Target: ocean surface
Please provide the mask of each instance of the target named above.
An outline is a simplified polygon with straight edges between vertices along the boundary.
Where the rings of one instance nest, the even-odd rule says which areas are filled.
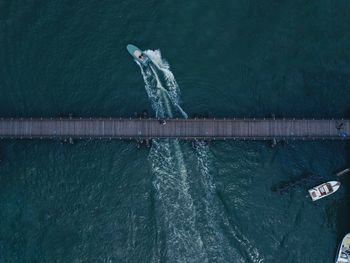
[[[266,0],[194,1],[78,0],[74,1],[0,0],[0,117],[56,117],[69,115],[87,117],[132,117],[146,109],[150,116],[186,118],[196,116],[223,117],[281,117],[329,118],[350,117],[350,4],[349,0],[287,1]],[[303,185],[283,194],[273,191],[275,186],[310,174],[310,186],[335,178],[334,173],[350,165],[350,147],[344,142],[284,142],[273,148],[266,142],[187,142],[172,140],[155,140],[150,148],[140,147],[133,141],[84,141],[69,144],[58,141],[0,141],[0,262],[152,262],[247,262],[306,263],[333,262],[339,242],[350,229],[350,175],[341,178],[342,186],[339,192],[314,204],[307,196],[308,185]],[[125,47],[131,42],[144,50],[153,61],[152,66],[142,68],[128,54]]]

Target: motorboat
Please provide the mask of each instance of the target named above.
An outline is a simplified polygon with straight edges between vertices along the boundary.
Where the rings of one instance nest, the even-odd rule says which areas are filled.
[[[343,238],[342,242],[339,247],[336,257],[335,263],[350,263],[350,233],[349,233]]]
[[[149,57],[137,47],[131,44],[128,44],[127,47],[127,49],[130,54],[133,58],[139,62],[144,66],[148,65],[150,61],[151,61]]]
[[[324,183],[313,188],[308,190],[309,193],[313,201],[316,201],[332,194],[338,190],[340,186],[340,182],[336,181],[331,181]]]

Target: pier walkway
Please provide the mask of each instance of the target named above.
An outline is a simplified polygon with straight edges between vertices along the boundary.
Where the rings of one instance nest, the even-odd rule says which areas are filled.
[[[350,120],[312,119],[167,119],[164,125],[157,119],[95,118],[40,118],[36,119],[32,118],[0,118],[0,139],[63,139],[67,138],[78,139],[141,139],[146,138],[150,139],[159,138],[198,139],[212,139],[221,140],[225,139],[246,140],[269,140],[273,139],[304,140],[319,140],[350,139]]]

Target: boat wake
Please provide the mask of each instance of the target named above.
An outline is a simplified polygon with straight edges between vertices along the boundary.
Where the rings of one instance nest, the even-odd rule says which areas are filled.
[[[155,140],[152,144],[149,159],[154,177],[153,184],[156,190],[156,197],[157,243],[154,247],[153,256],[153,262],[208,262],[207,257],[200,234],[197,229],[196,224],[196,211],[190,191],[187,168],[186,168],[182,151],[179,142],[176,140],[163,139],[165,140]],[[147,68],[138,63],[145,83],[145,88],[156,116],[160,118],[174,117],[174,112],[180,113],[180,117],[187,118],[187,115],[180,106],[180,96],[179,88],[167,62],[161,58],[160,51],[144,51],[153,62]]]
[[[153,184],[156,190],[156,205],[157,239],[153,252],[153,262],[225,262],[235,260],[235,262],[244,262],[242,256],[232,246],[223,233],[223,229],[220,224],[229,224],[216,194],[216,187],[210,172],[211,158],[208,146],[202,142],[196,142],[195,147],[197,163],[197,168],[200,173],[200,180],[199,185],[204,196],[199,196],[201,205],[197,212],[194,199],[191,193],[191,179],[185,164],[184,155],[178,140],[154,140],[150,153],[149,159],[154,177]],[[153,61],[146,68],[136,61],[140,68],[145,84],[145,88],[153,110],[158,118],[170,118],[177,114],[184,118],[188,117],[186,113],[180,106],[180,89],[168,64],[161,56],[160,51],[146,50],[145,54]],[[229,229],[230,235],[234,237],[240,244],[244,243],[233,230]],[[253,262],[260,262],[254,254],[251,258]]]
[[[145,53],[151,60],[153,64],[152,66],[152,63],[150,66],[154,74],[157,75],[153,66],[154,65],[156,68],[158,70],[163,74],[165,81],[167,89],[165,91],[166,94],[170,99],[172,103],[175,107],[181,114],[183,118],[188,118],[188,116],[186,112],[181,108],[180,103],[181,103],[180,98],[181,93],[178,85],[167,61],[162,58],[159,50],[151,51],[153,50],[149,50],[145,51]]]
[[[149,158],[154,178],[153,184],[156,190],[156,199],[157,207],[156,211],[157,225],[157,242],[153,256],[153,262],[208,262],[207,254],[204,248],[201,236],[196,226],[196,209],[194,206],[188,179],[188,173],[184,163],[183,155],[178,141],[168,140],[162,140],[153,142]]]

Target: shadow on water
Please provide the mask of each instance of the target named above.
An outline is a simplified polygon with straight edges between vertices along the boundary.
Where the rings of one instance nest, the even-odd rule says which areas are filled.
[[[291,180],[286,181],[282,181],[277,184],[276,184],[271,187],[271,191],[280,194],[280,195],[289,194],[294,191],[300,189],[306,191],[310,188],[323,182],[323,180],[321,176],[310,173],[305,173],[298,177]]]

